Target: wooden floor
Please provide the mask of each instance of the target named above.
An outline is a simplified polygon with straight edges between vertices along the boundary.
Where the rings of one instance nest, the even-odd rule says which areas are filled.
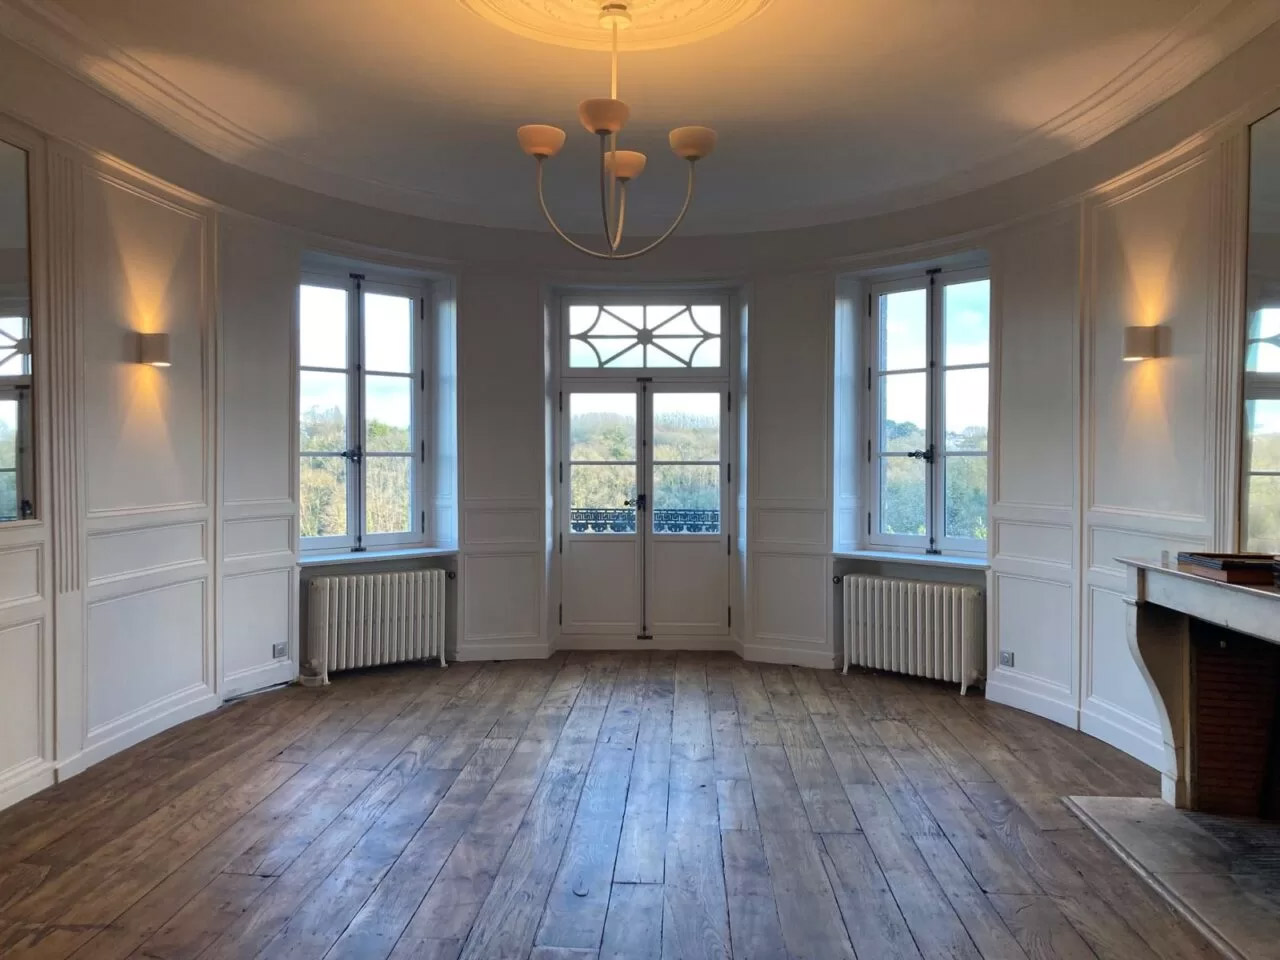
[[[1154,795],[1155,774],[1094,739],[934,683],[744,663],[727,654],[560,654],[549,661],[400,667],[339,676],[324,690],[291,688],[251,698],[162,734],[0,815],[0,954],[6,958],[485,958],[665,958],[1112,958],[1210,958],[1213,951],[1064,808],[1060,795]]]

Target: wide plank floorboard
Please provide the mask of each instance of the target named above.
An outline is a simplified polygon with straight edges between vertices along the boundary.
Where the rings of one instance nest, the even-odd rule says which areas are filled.
[[[9,960],[238,960],[257,957],[327,960],[873,960],[1075,958],[1209,960],[1213,949],[1078,823],[1059,799],[1064,795],[1149,795],[1159,787],[1156,774],[1096,740],[940,684],[862,671],[849,674],[748,663],[726,653],[561,652],[544,661],[409,665],[339,674],[327,689],[286,688],[244,700],[163,733],[0,814],[0,955]]]

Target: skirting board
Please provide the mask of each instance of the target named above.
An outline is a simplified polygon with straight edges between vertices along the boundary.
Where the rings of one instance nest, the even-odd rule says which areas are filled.
[[[544,643],[494,642],[481,642],[461,645],[446,658],[450,661],[464,662],[473,661],[535,659],[546,659],[553,651]]]
[[[698,635],[658,638],[651,640],[640,640],[628,635],[562,635],[557,645],[558,650],[591,651],[680,650],[695,651],[736,651],[737,647],[732,636]]]
[[[150,716],[136,724],[92,745],[57,764],[57,779],[61,781],[73,776],[104,759],[163,731],[215,709],[223,703],[215,693],[208,692],[192,700],[183,702],[164,711]]]
[[[1073,703],[1053,696],[1058,690],[1027,677],[1005,670],[996,669],[987,679],[985,685],[985,695],[988,700],[1013,707],[1048,719],[1073,729],[1078,729],[1080,714]]]
[[[1087,701],[1080,718],[1080,730],[1109,744],[1157,770],[1162,769],[1164,762],[1164,750],[1160,731],[1094,701]]]
[[[37,758],[6,774],[0,784],[0,811],[54,784],[56,780],[54,763]]]
[[[799,666],[824,670],[835,669],[837,661],[836,654],[829,650],[757,645],[746,644],[741,647],[740,654],[746,661]]]
[[[220,694],[224,700],[234,698],[265,688],[291,682],[298,678],[298,669],[291,659],[269,662],[225,677]]]

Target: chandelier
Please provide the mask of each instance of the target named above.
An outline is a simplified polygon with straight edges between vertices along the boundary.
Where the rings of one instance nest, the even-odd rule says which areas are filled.
[[[674,221],[659,237],[642,248],[628,252],[621,252],[626,217],[628,185],[646,169],[647,157],[642,152],[618,149],[618,136],[629,118],[631,109],[618,98],[618,33],[632,23],[628,3],[615,0],[602,4],[599,20],[602,26],[611,32],[611,90],[609,98],[588,98],[579,105],[578,113],[583,126],[598,137],[600,146],[600,203],[605,250],[592,249],[575,241],[557,224],[548,207],[543,190],[544,161],[558,153],[566,141],[566,131],[551,125],[533,124],[518,127],[517,134],[521,149],[536,160],[536,186],[539,203],[546,220],[561,239],[581,252],[600,259],[615,260],[633,259],[654,250],[676,231],[687,213],[693,198],[696,162],[709,155],[716,145],[716,131],[702,126],[683,126],[670,131],[669,144],[675,154],[688,162],[688,184],[683,204]]]

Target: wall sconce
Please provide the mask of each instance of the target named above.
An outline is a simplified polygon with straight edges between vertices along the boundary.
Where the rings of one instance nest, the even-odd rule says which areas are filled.
[[[170,339],[168,333],[138,333],[138,357],[137,362],[158,367],[167,367],[171,366],[170,351]]]
[[[1122,359],[1126,362],[1133,362],[1159,357],[1158,344],[1159,326],[1125,326],[1123,333],[1123,352]]]

